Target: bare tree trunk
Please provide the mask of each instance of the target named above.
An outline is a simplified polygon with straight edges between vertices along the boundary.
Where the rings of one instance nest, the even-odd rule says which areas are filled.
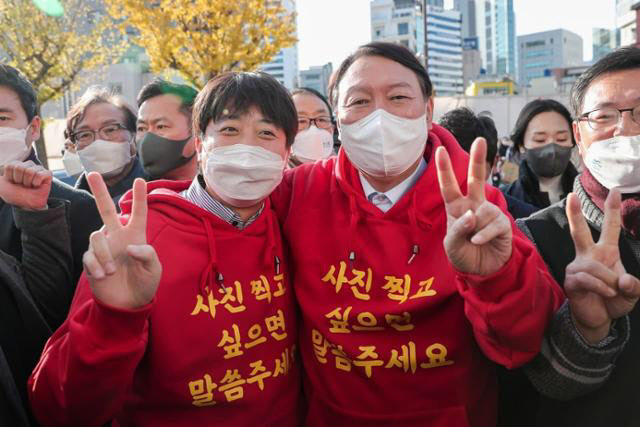
[[[48,161],[46,147],[44,138],[44,134],[45,133],[41,132],[40,138],[34,142],[38,158],[43,166],[48,169]]]
[[[47,153],[44,135],[44,129],[45,125],[44,120],[41,119],[40,138],[33,143],[35,147],[37,156],[42,166],[48,169],[48,162]],[[40,107],[38,107],[35,115],[42,117],[41,114]]]

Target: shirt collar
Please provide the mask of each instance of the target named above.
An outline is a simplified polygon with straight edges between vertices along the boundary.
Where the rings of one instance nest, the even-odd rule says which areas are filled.
[[[375,193],[383,194],[386,195],[393,205],[402,198],[403,195],[412,188],[422,175],[426,169],[427,164],[424,158],[422,158],[418,166],[412,174],[396,186],[385,192],[379,192],[373,188],[364,175],[359,170],[359,175],[363,190],[366,198],[370,200],[370,196]]]
[[[206,184],[202,175],[198,175],[192,182],[188,189],[182,192],[181,196],[185,198],[192,203],[201,208],[210,212],[226,222],[241,230],[249,226],[257,219],[264,209],[264,202],[257,212],[245,221],[232,209],[224,205],[219,201],[210,195],[206,190]]]

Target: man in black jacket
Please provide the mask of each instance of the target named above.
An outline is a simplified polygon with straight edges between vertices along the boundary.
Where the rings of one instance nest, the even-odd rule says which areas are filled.
[[[37,174],[39,163],[32,143],[40,137],[41,120],[37,114],[37,100],[35,91],[27,79],[17,69],[0,64],[0,166],[12,165],[17,184],[4,175],[0,180],[0,251],[22,263],[26,284],[39,308],[52,329],[56,329],[65,319],[75,290],[75,286],[82,270],[82,256],[88,246],[90,234],[102,225],[94,200],[89,193],[75,189],[55,179],[47,186],[40,182],[39,188],[30,188],[24,185]],[[68,278],[53,280],[44,261],[37,258],[25,258],[24,247],[26,238],[20,225],[25,214],[35,221],[44,223],[49,220],[47,208],[64,205],[64,224],[68,230],[71,250]],[[47,203],[42,206],[29,206],[30,200],[39,198]]]
[[[640,425],[640,371],[637,366],[640,349],[640,307],[634,305],[638,296],[640,269],[640,85],[640,49],[633,47],[617,50],[604,57],[590,68],[578,79],[571,92],[571,101],[575,117],[573,128],[579,150],[585,164],[585,171],[574,181],[573,192],[568,198],[516,223],[535,244],[558,283],[562,284],[570,302],[560,310],[549,333],[550,341],[542,347],[541,356],[529,367],[530,373],[541,372],[550,367],[562,378],[563,388],[558,388],[557,377],[553,387],[549,387],[549,376],[529,375],[535,386],[545,395],[536,414],[521,414],[522,419],[535,419],[538,426],[603,426],[629,427]]]

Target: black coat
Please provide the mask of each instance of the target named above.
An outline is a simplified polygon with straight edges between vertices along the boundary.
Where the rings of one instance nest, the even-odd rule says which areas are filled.
[[[550,202],[548,193],[540,191],[539,181],[538,178],[528,165],[527,160],[523,159],[520,164],[519,169],[519,178],[512,183],[502,188],[503,193],[535,207],[539,210],[550,206]],[[567,167],[563,173],[561,180],[562,194],[561,199],[566,197],[572,191],[575,178],[578,173],[576,169],[570,161]]]
[[[586,395],[567,401],[557,401],[542,396],[537,403],[528,402],[526,408],[535,410],[531,413],[521,407],[518,416],[520,420],[527,420],[517,425],[525,425],[570,427],[586,426],[595,427],[634,427],[640,425],[640,370],[637,363],[640,357],[640,306],[636,305],[629,315],[631,335],[629,341],[618,358],[611,376],[602,387]],[[575,251],[568,224],[565,200],[535,214],[524,221],[532,235],[536,246],[554,278],[560,284],[564,283],[566,266],[575,259]],[[640,277],[640,262],[629,242],[630,236],[622,231],[619,241],[621,261],[627,272],[636,277]],[[598,240],[601,231],[588,221],[594,241]]]
[[[56,288],[56,297],[45,300],[34,295],[36,302],[53,330],[63,323],[67,315],[77,282],[83,269],[82,256],[88,247],[90,234],[102,226],[102,222],[92,195],[85,191],[75,189],[54,178],[48,202],[57,201],[66,205],[66,222],[65,233],[70,242],[71,250],[71,256],[69,268],[70,275],[67,279],[58,278],[56,283],[52,282],[47,265],[43,265],[38,259],[30,260],[26,264],[23,258],[23,241],[24,237],[16,222],[17,210],[0,199],[0,251],[15,258],[18,262],[24,265],[25,281],[29,289]],[[38,216],[47,222],[47,211],[33,212],[28,215],[36,220]],[[32,154],[28,159],[38,162],[37,158]]]

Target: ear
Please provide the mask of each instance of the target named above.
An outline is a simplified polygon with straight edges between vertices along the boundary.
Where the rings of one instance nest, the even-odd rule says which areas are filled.
[[[204,142],[201,136],[194,135],[193,138],[196,155],[198,162],[202,160],[201,156],[202,154]]]
[[[574,120],[572,123],[572,128],[577,147],[580,155],[583,156],[586,151],[584,147],[583,147],[581,131],[580,129],[579,122]]]
[[[426,105],[427,123],[428,127],[428,131],[431,131],[433,127],[433,122],[434,102],[434,98],[432,95],[428,100]]]
[[[28,147],[31,147],[32,143],[40,138],[41,134],[42,121],[39,116],[35,116],[32,120],[29,125],[29,129],[27,133],[26,143]]]

